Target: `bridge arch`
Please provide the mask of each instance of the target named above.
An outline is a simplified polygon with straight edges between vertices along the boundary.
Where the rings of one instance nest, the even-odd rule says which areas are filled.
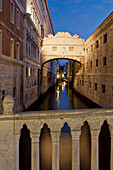
[[[42,64],[41,68],[43,69],[44,64],[45,64],[52,61],[57,60],[69,60],[77,62],[81,64],[82,66],[82,63],[81,62],[74,59],[68,58],[59,58],[55,59],[57,58],[53,58],[48,60],[47,60],[43,63]]]
[[[43,65],[49,61],[60,59],[68,59],[77,61],[83,64],[85,61],[85,50],[84,46],[85,40],[81,38],[77,35],[76,34],[72,36],[67,32],[59,32],[55,35],[51,35],[51,34],[44,38],[42,45],[42,65]]]

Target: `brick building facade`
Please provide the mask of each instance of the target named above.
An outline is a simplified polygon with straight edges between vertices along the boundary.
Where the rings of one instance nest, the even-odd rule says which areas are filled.
[[[22,4],[22,0],[18,1],[14,0],[13,1],[1,0],[0,13],[0,61],[0,113],[2,109],[2,102],[4,98],[4,96],[8,94],[12,96],[14,96],[13,97],[15,101],[15,105],[16,111],[22,110],[22,105],[23,99],[22,101],[23,95],[23,89],[23,77],[22,79],[23,73],[23,28],[22,30],[23,24],[23,15],[24,9]]]

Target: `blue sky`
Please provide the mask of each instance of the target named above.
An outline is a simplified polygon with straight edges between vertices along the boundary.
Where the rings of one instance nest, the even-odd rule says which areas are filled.
[[[60,31],[69,32],[71,35],[78,34],[80,38],[87,39],[109,14],[112,12],[113,8],[113,0],[48,0],[48,3],[51,16],[55,33],[59,32]]]

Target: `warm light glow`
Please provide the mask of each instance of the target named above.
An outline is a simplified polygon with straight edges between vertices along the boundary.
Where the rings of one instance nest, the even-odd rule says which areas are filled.
[[[57,97],[56,98],[57,103],[57,107],[59,107],[60,99],[60,95],[59,97],[60,93],[59,87],[58,85],[56,92]]]
[[[63,82],[62,85],[62,90],[64,90],[66,85],[66,82]]]
[[[59,78],[59,74],[57,74],[57,78]]]
[[[28,76],[30,76],[30,67],[28,67]]]
[[[64,73],[62,73],[62,77],[64,78]]]

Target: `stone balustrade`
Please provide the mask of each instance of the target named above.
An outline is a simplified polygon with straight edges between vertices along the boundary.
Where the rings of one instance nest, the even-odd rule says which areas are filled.
[[[21,132],[21,130],[24,124],[26,125],[30,132],[31,142],[32,153],[31,154],[31,164],[32,170],[38,170],[40,169],[39,160],[39,138],[41,130],[42,129],[44,124],[46,123],[50,129],[51,136],[52,140],[52,170],[59,170],[59,139],[61,132],[61,127],[62,129],[64,123],[67,122],[71,130],[72,140],[72,170],[79,170],[80,168],[80,151],[79,151],[81,128],[86,121],[87,121],[90,128],[91,136],[91,170],[98,170],[99,168],[99,154],[98,143],[99,133],[103,124],[104,121],[106,120],[109,126],[109,129],[111,137],[111,159],[112,161],[113,155],[113,109],[83,109],[79,110],[75,110],[49,111],[25,112],[21,113],[3,114],[0,115],[0,169],[9,170],[19,170],[19,140]],[[111,170],[113,170],[113,162],[111,161]]]

